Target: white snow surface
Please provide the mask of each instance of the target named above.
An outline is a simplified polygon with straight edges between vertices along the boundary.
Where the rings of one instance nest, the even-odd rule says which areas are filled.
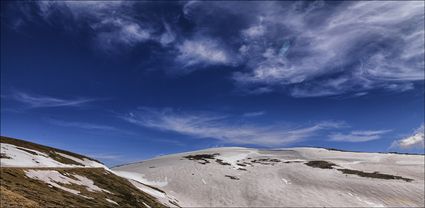
[[[144,202],[142,202],[147,208],[151,208],[151,206],[150,206]]]
[[[55,160],[54,160],[44,153],[34,150],[16,146],[11,144],[4,143],[0,143],[1,145],[1,153],[10,158],[1,158],[1,166],[4,167],[62,167],[67,166]],[[37,155],[32,154],[27,151],[35,152]]]
[[[118,203],[110,199],[106,198],[106,201],[115,205],[120,205]]]
[[[238,168],[237,163],[237,162],[245,159],[250,156],[254,156],[258,155],[258,151],[254,150],[249,150],[242,148],[232,148],[232,151],[226,151],[221,154],[220,155],[215,157],[215,158],[223,160],[223,161],[228,163],[232,165],[231,166],[237,169]],[[226,149],[230,150],[229,148]]]
[[[63,157],[70,159],[83,165],[86,167],[93,167],[106,168],[106,166],[98,162],[92,160],[86,159],[88,158],[83,158],[83,160],[80,159],[69,155],[58,152],[55,152],[58,154],[62,156]]]
[[[75,161],[83,165],[65,164],[55,160],[47,155],[46,153],[35,150],[6,143],[0,143],[1,149],[1,154],[9,158],[1,158],[0,163],[1,167],[59,167],[63,168],[70,167],[101,167],[107,169],[107,167],[100,163],[86,158],[82,160],[78,158],[66,154],[55,152],[63,157],[64,157]]]
[[[168,181],[167,177],[162,178],[160,179],[158,178],[150,180],[146,179],[143,174],[135,172],[131,172],[115,170],[112,170],[113,173],[121,177],[126,178],[136,187],[142,191],[156,198],[161,203],[165,205],[170,207],[175,206],[169,202],[172,201],[176,201],[174,197],[172,195],[165,193],[159,191],[155,189],[150,187],[150,186],[158,188],[168,185]]]
[[[111,193],[109,191],[101,188],[95,185],[93,181],[83,176],[77,175],[78,174],[71,175],[76,178],[77,178],[77,180],[70,177],[68,177],[55,170],[43,170],[31,169],[25,171],[27,177],[38,180],[42,181],[52,186],[74,194],[78,195],[81,193],[78,191],[73,189],[67,188],[59,184],[74,184],[82,186],[84,186],[88,191],[93,192],[98,192],[103,191],[109,193]]]
[[[172,196],[175,202],[184,207],[321,207],[424,207],[424,155],[407,155],[372,153],[361,153],[334,151],[318,148],[291,148],[267,151],[247,148],[214,148],[199,151],[163,156],[149,160],[116,167],[111,169],[122,177],[128,178],[139,188],[163,201]],[[411,182],[361,177],[356,175],[348,175],[334,169],[326,169],[314,168],[304,164],[312,160],[323,160],[337,164],[339,168],[345,168],[369,172],[377,172],[413,179]],[[218,153],[215,159],[206,159],[210,162],[202,165],[198,161],[185,158],[183,156],[201,154],[213,154]],[[163,190],[165,194],[140,184],[145,183]],[[214,160],[220,159],[232,165],[221,165]],[[275,159],[280,162],[270,162],[269,159]],[[234,167],[246,169],[241,170]]]
[[[167,206],[171,207],[175,206],[169,201],[177,202],[176,201],[175,197],[169,194],[161,192],[142,183],[138,181],[132,179],[128,179],[135,187],[148,194],[154,197],[161,203]]]
[[[164,178],[164,180],[148,180],[143,177],[144,175],[140,173],[131,172],[123,171],[113,171],[115,174],[121,177],[134,180],[143,184],[160,187],[166,186],[168,184],[167,179],[167,177]]]

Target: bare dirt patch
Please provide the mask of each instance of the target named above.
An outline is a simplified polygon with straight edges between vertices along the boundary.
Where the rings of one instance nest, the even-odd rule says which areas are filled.
[[[223,161],[222,159],[218,159],[214,160],[219,164],[222,165],[226,165],[230,166],[232,164]]]
[[[305,164],[311,167],[325,169],[333,169],[334,166],[336,166],[336,164],[330,162],[324,161],[310,161],[306,163]]]
[[[331,162],[325,161],[310,161],[304,164],[307,165],[311,167],[325,169],[335,169],[345,174],[357,175],[358,176],[362,177],[373,178],[391,180],[403,180],[407,182],[410,182],[414,180],[412,179],[394,175],[380,173],[378,172],[366,172],[358,170],[349,169],[337,168],[333,168],[337,165]]]
[[[219,153],[215,153],[213,154],[205,154],[189,155],[183,157],[190,160],[192,160],[196,161],[200,164],[202,164],[204,165],[211,162],[207,161],[210,159],[215,159],[215,157],[219,155]]]

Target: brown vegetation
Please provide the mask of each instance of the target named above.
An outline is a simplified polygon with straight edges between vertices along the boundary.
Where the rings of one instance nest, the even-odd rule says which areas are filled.
[[[79,191],[82,195],[78,195],[53,187],[42,181],[28,178],[25,174],[25,170],[29,170],[29,168],[1,168],[1,207],[116,207],[116,205],[106,201],[107,198],[118,203],[120,207],[146,207],[142,202],[152,207],[165,207],[149,195],[139,190],[126,180],[111,173],[102,168],[43,168],[43,170],[55,170],[70,177],[74,174],[80,175],[88,178],[92,180],[96,186],[109,191],[110,193],[102,191],[90,192],[83,186],[72,184],[61,184],[59,185]]]

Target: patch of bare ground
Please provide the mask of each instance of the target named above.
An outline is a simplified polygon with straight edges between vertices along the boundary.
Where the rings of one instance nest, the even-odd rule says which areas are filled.
[[[226,165],[230,166],[232,164],[223,161],[222,159],[216,159],[216,162],[221,165]]]
[[[345,174],[352,174],[357,175],[361,177],[375,178],[391,180],[391,179],[396,180],[403,180],[407,182],[409,182],[413,181],[413,179],[401,177],[402,176],[397,176],[388,174],[384,174],[377,172],[371,172],[373,173],[349,169],[336,169],[338,170]]]
[[[310,161],[304,164],[307,165],[311,167],[325,169],[335,169],[345,174],[357,175],[358,176],[362,177],[373,178],[391,180],[403,180],[407,182],[410,182],[414,180],[412,179],[394,175],[380,173],[378,172],[366,172],[357,170],[340,168],[333,168],[338,165],[331,162],[325,161]]]
[[[272,165],[272,166],[276,164],[274,163],[277,163],[282,162],[278,159],[268,158],[262,158],[254,160],[253,160],[250,162],[264,165]]]
[[[196,161],[200,164],[202,164],[204,165],[211,162],[207,161],[210,159],[214,159],[216,158],[214,157],[219,155],[219,153],[215,153],[213,154],[205,154],[189,155],[183,157],[190,160],[192,160]]]
[[[305,161],[284,161],[283,163],[289,164],[292,163],[302,163]]]
[[[36,208],[40,207],[39,204],[31,200],[26,198],[23,196],[19,194],[9,190],[4,187],[0,187],[0,193],[1,191],[0,198],[0,207],[19,207]]]
[[[306,163],[305,164],[311,167],[325,169],[333,169],[334,166],[336,166],[336,164],[330,162],[324,161],[310,161]]]

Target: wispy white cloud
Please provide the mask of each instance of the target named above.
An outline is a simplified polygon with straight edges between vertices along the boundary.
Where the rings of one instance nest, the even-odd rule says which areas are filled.
[[[161,34],[160,38],[159,36],[159,42],[163,45],[161,46],[166,46],[171,43],[175,41],[176,39],[176,33],[173,31],[168,23],[164,22],[164,24],[165,32]]]
[[[424,79],[424,2],[393,2],[371,1],[345,2],[332,5],[325,1],[305,2],[251,2],[246,4],[214,2],[191,4],[185,9],[191,19],[196,19],[201,29],[218,23],[208,23],[215,20],[205,18],[214,13],[237,17],[233,21],[239,21],[234,30],[240,30],[239,45],[235,44],[247,69],[243,71],[236,72],[233,77],[238,87],[242,88],[245,92],[266,93],[272,91],[284,91],[295,97],[312,97],[327,96],[368,91],[374,89],[403,92],[414,88],[413,83]]]
[[[213,65],[238,66],[231,79],[242,92],[257,94],[281,91],[295,97],[317,97],[347,94],[365,93],[371,90],[378,89],[394,92],[402,92],[414,89],[414,83],[424,80],[424,57],[425,45],[423,1],[350,1],[334,4],[324,1],[311,1],[223,2],[198,2],[194,1],[178,3],[184,15],[176,11],[174,17],[168,19],[163,15],[147,9],[144,2],[124,1],[36,1],[40,16],[47,22],[53,22],[65,16],[76,22],[69,29],[78,31],[79,27],[89,27],[89,35],[93,37],[99,48],[108,51],[120,51],[115,48],[134,48],[150,41],[156,42],[163,47],[163,56],[175,61],[172,69],[181,68],[186,70],[174,70],[183,73],[200,70]],[[185,18],[192,28],[187,31],[175,22],[180,18]],[[19,25],[25,25],[21,19]]]
[[[111,131],[121,131],[115,127],[106,125],[102,125],[98,124],[83,122],[72,122],[54,119],[46,119],[46,121],[50,123],[58,126],[67,127],[78,128],[90,130],[94,130]]]
[[[229,52],[217,41],[213,39],[204,38],[200,39],[188,40],[183,41],[180,45],[177,45],[177,47],[179,54],[176,58],[177,61],[182,63],[185,66],[200,65],[198,64],[205,65],[210,65],[223,64],[225,65],[230,64],[234,61]]]
[[[258,111],[254,112],[248,112],[243,114],[244,117],[254,117],[261,116],[265,114],[265,111]]]
[[[424,124],[422,124],[413,134],[402,139],[394,141],[390,147],[390,149],[422,149],[422,151],[425,147],[424,142]]]
[[[338,133],[334,133],[329,135],[330,141],[347,142],[363,142],[381,139],[383,135],[392,131],[393,130],[369,130],[365,131],[351,131],[350,133],[346,134]]]
[[[171,109],[164,109],[140,108],[139,110],[120,117],[129,122],[141,126],[166,131],[174,132],[198,138],[213,138],[225,143],[238,144],[252,144],[266,146],[279,146],[301,141],[317,134],[324,130],[329,129],[339,128],[343,125],[339,122],[320,122],[313,125],[298,127],[287,127],[277,124],[263,125],[252,123],[240,123],[233,120],[231,116],[221,115],[213,113],[195,113],[177,112]]]
[[[39,9],[39,14],[46,22],[50,23],[56,21],[58,16],[68,18],[78,23],[72,28],[67,28],[73,31],[77,31],[82,28],[74,28],[79,27],[88,26],[93,32],[93,38],[98,48],[109,52],[113,52],[120,48],[132,48],[143,42],[150,41],[155,41],[163,43],[175,40],[168,36],[171,32],[169,27],[161,29],[155,28],[156,23],[145,20],[144,21],[137,17],[144,16],[135,11],[136,2],[128,1],[121,1],[39,1],[35,2]],[[160,37],[162,32],[164,32],[163,37]],[[71,26],[63,26],[66,28]]]
[[[248,28],[244,30],[242,30],[242,34],[245,38],[249,38],[250,39],[260,37],[264,35],[266,31],[265,27],[264,26],[260,24],[261,25],[255,25]]]
[[[117,45],[124,45],[128,47],[132,47],[140,43],[150,40],[152,40],[151,29],[142,25],[136,21],[126,20],[119,18],[108,18],[92,25],[92,28],[100,31],[105,28],[112,28],[107,30],[100,32],[96,35],[99,47],[102,47],[103,49],[110,50],[115,49]]]
[[[15,92],[10,96],[7,97],[16,101],[24,104],[31,108],[37,108],[58,107],[80,107],[92,102],[96,101],[98,99],[88,98],[82,98],[66,99],[47,96],[30,94],[22,92]]]

